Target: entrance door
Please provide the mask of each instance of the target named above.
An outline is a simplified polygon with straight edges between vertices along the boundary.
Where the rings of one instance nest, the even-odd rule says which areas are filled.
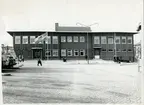
[[[100,49],[96,48],[98,49],[94,49],[94,55],[100,55]]]
[[[100,48],[95,48],[94,50],[94,54],[95,58],[100,58]]]
[[[33,52],[33,57],[34,59],[38,58],[42,58],[42,50],[40,49],[34,49]]]

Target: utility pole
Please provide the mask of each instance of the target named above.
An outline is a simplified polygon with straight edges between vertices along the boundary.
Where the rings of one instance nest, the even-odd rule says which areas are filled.
[[[88,29],[86,33],[87,33],[87,62],[89,65],[89,40]],[[99,23],[94,23],[90,25],[88,25],[88,26],[80,23],[76,23],[77,26],[79,24],[80,25],[88,28],[96,24],[97,24]]]
[[[117,50],[116,41],[116,33],[114,31],[114,57],[117,57],[117,53],[116,48]]]

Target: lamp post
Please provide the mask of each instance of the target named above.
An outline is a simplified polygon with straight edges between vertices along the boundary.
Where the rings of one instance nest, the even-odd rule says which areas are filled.
[[[89,42],[88,33],[88,29],[87,31],[87,62],[89,65]],[[78,22],[77,24],[76,22],[76,25],[80,25],[88,28],[96,24],[97,24],[99,23],[94,23],[90,25],[85,25]]]

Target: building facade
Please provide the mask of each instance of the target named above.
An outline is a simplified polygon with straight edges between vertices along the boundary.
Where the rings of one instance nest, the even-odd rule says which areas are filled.
[[[117,56],[123,59],[134,61],[134,42],[133,35],[137,33],[129,32],[88,32],[64,31],[60,31],[48,32],[48,38],[43,41],[42,41],[37,44],[34,43],[34,39],[40,35],[44,34],[45,32],[44,31],[30,32],[31,31],[18,32],[10,31],[12,32],[8,32],[13,38],[13,45],[17,56],[22,55],[26,59],[36,59],[40,57],[40,58],[45,59],[60,59],[64,57],[68,59],[85,59],[85,55],[88,55],[90,59],[92,59],[96,56],[100,56],[100,59],[109,60],[113,60],[114,56]]]

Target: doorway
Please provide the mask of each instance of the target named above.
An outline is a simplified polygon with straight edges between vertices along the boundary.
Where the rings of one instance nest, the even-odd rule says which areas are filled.
[[[99,59],[100,57],[100,53],[101,49],[99,48],[94,48],[94,57]]]
[[[33,59],[42,58],[42,50],[40,49],[33,49]]]

